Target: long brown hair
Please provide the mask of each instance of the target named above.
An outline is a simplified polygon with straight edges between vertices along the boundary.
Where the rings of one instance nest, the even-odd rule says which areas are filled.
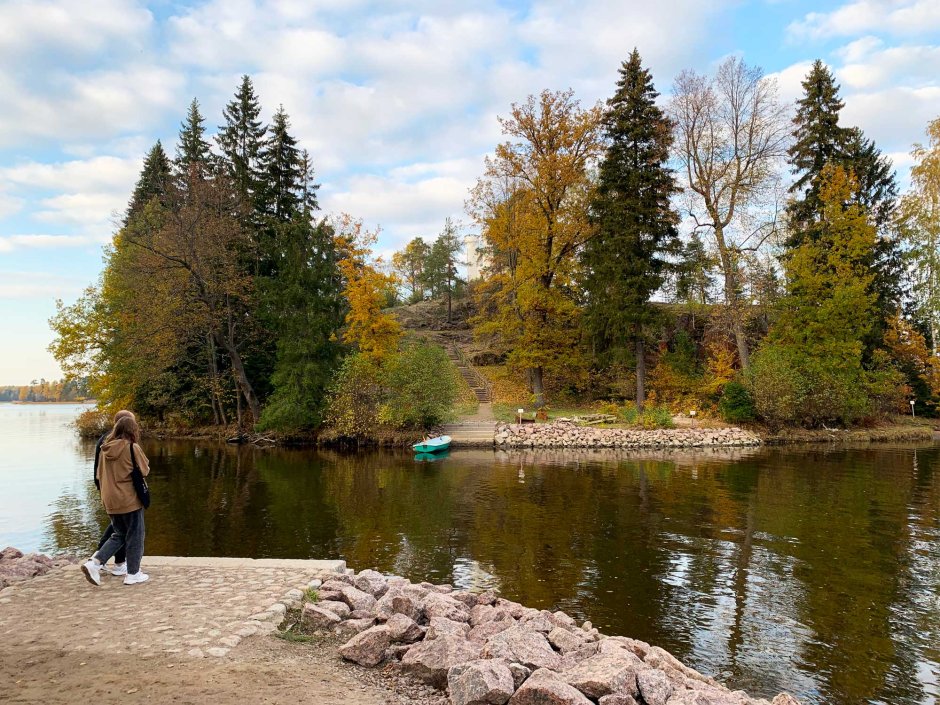
[[[125,439],[132,443],[138,443],[140,432],[139,426],[133,416],[124,416],[116,421],[112,430],[106,440],[111,441],[117,439]]]

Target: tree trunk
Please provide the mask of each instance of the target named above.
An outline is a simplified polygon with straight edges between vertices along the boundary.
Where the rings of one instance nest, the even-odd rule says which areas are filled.
[[[535,405],[538,410],[545,406],[545,399],[543,381],[543,370],[541,366],[530,369],[530,376],[533,393],[535,397]]]
[[[452,287],[450,278],[448,278],[447,287],[447,322],[450,323],[452,322]]]
[[[212,381],[212,402],[215,425],[227,425],[227,421],[222,402],[219,393],[219,375],[217,361],[216,347],[213,339],[211,335],[207,335],[207,340],[209,363],[209,368]]]
[[[741,368],[746,370],[749,366],[749,351],[743,324],[744,313],[737,288],[737,263],[725,242],[722,228],[716,226],[715,233],[724,279],[724,287],[725,301],[732,317],[732,329],[736,340]]]
[[[238,384],[248,406],[253,418],[253,422],[256,423],[260,420],[260,403],[247,376],[244,366],[239,353],[230,336],[222,335],[216,333],[217,343],[222,346],[231,359],[233,369],[235,373]]]
[[[645,377],[646,373],[645,366],[645,348],[643,339],[638,337],[636,341],[636,404],[638,411],[642,413],[645,403]]]

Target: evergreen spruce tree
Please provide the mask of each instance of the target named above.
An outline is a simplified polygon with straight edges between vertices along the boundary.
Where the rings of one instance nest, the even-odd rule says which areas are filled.
[[[245,204],[254,207],[259,188],[259,160],[264,142],[266,128],[260,119],[261,107],[250,77],[244,74],[234,98],[223,109],[225,124],[220,127],[216,139],[224,157],[226,169],[234,185]]]
[[[311,158],[307,150],[305,149],[300,152],[299,163],[299,181],[297,194],[300,208],[303,215],[308,218],[312,218],[313,212],[319,210],[319,206],[317,198],[317,192],[320,187],[315,181],[315,173]]]
[[[282,222],[290,222],[301,203],[300,195],[305,176],[302,172],[301,154],[297,147],[297,141],[289,132],[290,125],[288,116],[281,105],[273,117],[260,157],[260,163],[263,182],[262,212],[269,217]]]
[[[305,216],[297,214],[291,222],[278,225],[279,241],[283,262],[274,285],[277,298],[275,316],[277,332],[276,364],[271,378],[274,389],[262,416],[261,426],[290,432],[314,428],[322,421],[327,386],[339,361],[343,347],[337,338],[345,317],[345,304],[338,283],[340,279],[332,228],[325,223],[315,225]]]
[[[166,195],[171,175],[171,165],[159,139],[147,154],[140,176],[137,182],[125,216],[125,224],[141,211],[153,198],[161,198]]]
[[[793,120],[795,128],[793,132],[794,142],[788,151],[790,164],[796,178],[789,191],[794,197],[789,206],[789,214],[793,227],[791,233],[798,238],[803,226],[817,217],[821,209],[819,194],[819,179],[823,169],[828,163],[840,161],[847,137],[845,129],[839,126],[839,114],[844,105],[838,94],[840,88],[835,82],[834,76],[821,60],[816,60],[802,84],[804,95],[797,103],[797,112]]]
[[[447,319],[449,323],[452,318],[452,300],[460,285],[464,283],[459,277],[457,268],[459,254],[462,248],[458,235],[457,228],[449,217],[445,221],[444,229],[428,251],[423,273],[423,284],[431,290],[432,296],[447,296]]]
[[[203,174],[207,171],[212,159],[211,146],[204,136],[205,132],[205,119],[200,113],[198,100],[194,98],[190,105],[186,118],[181,125],[176,153],[175,163],[178,174],[185,179],[189,174],[191,169],[195,168],[199,174]]]
[[[676,191],[673,173],[667,166],[672,138],[672,124],[655,102],[657,96],[650,72],[643,68],[639,52],[635,49],[621,68],[616,94],[608,102],[604,125],[609,144],[601,164],[596,194],[592,206],[592,216],[597,232],[586,245],[582,261],[585,271],[585,288],[588,296],[587,319],[590,330],[604,349],[625,352],[632,346],[636,361],[637,405],[642,408],[645,397],[645,331],[657,316],[649,298],[662,285],[667,266],[666,254],[677,246],[677,215],[671,207],[670,198]]]
[[[796,140],[789,151],[791,167],[797,178],[791,188],[794,197],[788,206],[789,230],[787,241],[788,256],[808,238],[819,232],[818,223],[822,217],[823,205],[820,198],[821,176],[827,165],[841,167],[852,174],[857,184],[854,194],[855,202],[864,209],[879,235],[868,260],[874,276],[878,322],[871,330],[865,347],[868,354],[878,345],[884,332],[884,323],[893,313],[901,300],[902,255],[898,237],[893,225],[898,192],[892,164],[858,127],[846,128],[839,126],[839,113],[844,104],[838,97],[839,88],[830,70],[818,59],[803,82],[804,96],[799,100],[793,135]]]

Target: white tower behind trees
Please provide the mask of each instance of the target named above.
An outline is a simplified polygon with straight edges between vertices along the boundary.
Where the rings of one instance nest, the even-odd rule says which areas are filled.
[[[467,281],[468,283],[482,278],[482,270],[488,265],[484,254],[480,249],[480,239],[478,235],[474,234],[469,234],[464,237],[465,255],[465,263],[467,270]]]

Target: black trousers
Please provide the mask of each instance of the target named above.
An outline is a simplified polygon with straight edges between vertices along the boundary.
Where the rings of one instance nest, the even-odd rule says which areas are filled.
[[[113,526],[109,523],[107,527],[104,531],[99,541],[98,547],[98,551],[100,551],[110,537],[114,532]],[[115,563],[118,564],[126,562],[126,551],[123,545],[114,555]]]
[[[134,574],[138,572],[143,554],[145,533],[144,510],[139,509],[130,513],[110,515],[113,532],[98,553],[98,559],[103,564],[122,549],[126,549],[127,566],[128,574]]]

